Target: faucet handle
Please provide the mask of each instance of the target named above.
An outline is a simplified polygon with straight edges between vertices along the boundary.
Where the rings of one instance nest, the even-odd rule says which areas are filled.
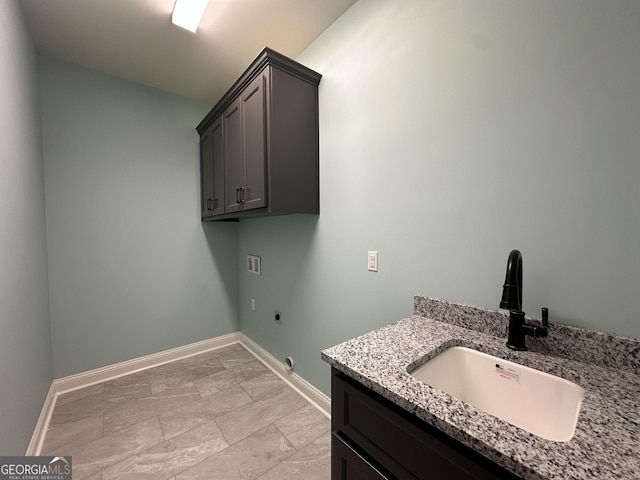
[[[548,315],[549,311],[548,308],[544,307],[542,307],[542,325],[545,329],[546,328],[549,326]]]

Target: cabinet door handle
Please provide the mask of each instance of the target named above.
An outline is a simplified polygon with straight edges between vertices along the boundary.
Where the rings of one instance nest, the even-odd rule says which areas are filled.
[[[239,204],[241,203],[240,198],[240,188],[236,188],[236,203]]]
[[[245,187],[241,187],[240,189],[241,193],[241,203],[244,204],[245,204],[246,200],[245,193]]]

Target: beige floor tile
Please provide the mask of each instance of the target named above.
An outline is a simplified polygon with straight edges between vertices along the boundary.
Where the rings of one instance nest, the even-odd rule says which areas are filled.
[[[211,421],[187,432],[172,439],[129,458],[103,470],[102,475],[104,480],[164,480],[194,465],[224,449],[228,446],[215,422]]]
[[[159,416],[165,439],[170,439],[186,431],[212,420],[224,414],[242,407],[249,404],[252,400],[241,387],[234,387],[217,393],[192,402],[163,414]]]
[[[194,380],[194,383],[203,397],[237,385],[243,382],[267,373],[269,370],[263,364],[255,360],[238,365],[234,368],[226,369],[218,373]]]
[[[45,440],[43,453],[72,455],[74,480],[190,480],[279,479],[327,480],[331,474],[328,457],[330,429],[328,420],[239,344],[229,346],[125,376],[60,396],[55,407]]]
[[[257,399],[275,390],[279,390],[283,388],[287,388],[285,383],[277,375],[270,371],[268,371],[261,375],[246,381],[244,381],[240,384],[252,398]]]
[[[147,419],[186,405],[201,398],[200,394],[192,383],[176,387],[167,388],[156,394],[136,399],[104,412],[104,434],[109,435],[129,426]]]
[[[132,386],[125,386],[113,389],[99,394],[91,395],[66,403],[60,405],[56,404],[50,421],[50,425],[58,425],[76,421],[104,411],[126,403],[133,399],[139,398],[151,394],[148,385],[136,385]]]
[[[243,480],[256,479],[262,474],[293,454],[295,450],[275,427],[271,425],[246,438],[240,442],[203,461],[199,464],[177,475],[175,480]]]
[[[326,433],[319,439],[306,446],[306,447],[284,460],[266,473],[256,480],[330,480],[331,475],[330,468],[331,459],[330,434]]]
[[[268,395],[239,410],[235,410],[219,417],[217,421],[225,437],[231,445],[294,411],[302,407],[305,403],[301,396],[289,388],[285,387],[279,391],[275,391]]]
[[[71,452],[73,460],[73,480],[81,480],[131,456],[146,450],[164,441],[158,418],[153,418],[134,425],[115,434],[101,438],[83,445]]]
[[[226,368],[222,365],[218,359],[215,359],[204,362],[199,363],[195,360],[182,361],[184,367],[190,374],[194,376],[194,380],[199,378],[204,377],[218,373],[226,370]]]
[[[213,350],[215,351],[206,352],[202,354],[181,359],[182,364],[186,368],[198,367],[203,365],[222,366],[219,359],[220,355],[220,352]]]
[[[66,451],[72,449],[78,445],[82,445],[102,437],[103,435],[103,413],[98,413],[89,417],[79,420],[55,426],[49,429],[45,438],[41,452],[44,455],[51,455],[64,456]]]
[[[330,430],[330,420],[323,414],[311,405],[307,404],[300,409],[276,421],[275,424],[293,446],[298,450],[305,446]]]
[[[98,472],[94,474],[84,478],[84,480],[102,480],[102,472]],[[76,476],[74,475],[72,475],[75,480]]]
[[[158,394],[163,392],[164,390],[176,388],[189,383],[201,376],[197,371],[192,371],[186,368],[180,360],[150,369],[147,373],[147,377],[151,390],[152,394]]]
[[[231,350],[220,353],[218,358],[222,365],[226,368],[232,368],[248,362],[256,360],[256,357],[246,350],[246,349],[242,348],[241,349]]]

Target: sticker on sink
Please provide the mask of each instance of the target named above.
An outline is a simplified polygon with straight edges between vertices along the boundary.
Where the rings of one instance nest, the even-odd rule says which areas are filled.
[[[519,384],[520,376],[520,372],[517,370],[503,366],[503,365],[496,363],[495,366],[495,372],[502,378],[509,380],[514,380]]]

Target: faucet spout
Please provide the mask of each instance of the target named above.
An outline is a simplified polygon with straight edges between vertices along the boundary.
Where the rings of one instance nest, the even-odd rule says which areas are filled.
[[[542,311],[543,321],[541,326],[530,324],[525,322],[525,314],[522,310],[522,256],[520,250],[512,250],[509,255],[502,297],[499,307],[510,311],[509,320],[508,334],[506,346],[514,350],[527,350],[525,339],[527,335],[539,337],[548,335],[548,309],[543,307]]]
[[[509,255],[507,265],[505,280],[503,287],[503,292],[500,304],[500,308],[516,311],[522,311],[522,253],[518,250],[512,250]]]

